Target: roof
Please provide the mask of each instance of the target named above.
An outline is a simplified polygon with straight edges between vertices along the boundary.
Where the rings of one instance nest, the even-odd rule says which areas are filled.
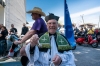
[[[86,24],[81,24],[80,27],[85,26],[95,26],[97,24],[89,23],[84,23]]]

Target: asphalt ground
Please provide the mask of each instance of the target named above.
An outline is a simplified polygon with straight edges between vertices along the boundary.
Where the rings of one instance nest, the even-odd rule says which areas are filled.
[[[77,66],[100,66],[100,44],[98,48],[93,48],[90,46],[84,46],[86,47],[77,45],[76,49],[74,50],[73,51],[73,52],[75,56],[75,62]]]

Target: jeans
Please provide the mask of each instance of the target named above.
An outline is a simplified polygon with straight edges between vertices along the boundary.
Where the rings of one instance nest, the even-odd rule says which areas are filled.
[[[7,45],[6,40],[0,40],[0,56],[2,54],[3,55],[6,51]]]
[[[11,47],[14,41],[18,40],[19,38],[15,35],[13,34],[8,36],[7,45],[7,50],[8,52]]]

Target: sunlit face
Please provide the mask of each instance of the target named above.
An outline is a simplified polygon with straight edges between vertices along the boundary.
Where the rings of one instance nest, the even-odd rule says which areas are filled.
[[[47,24],[48,32],[52,34],[54,34],[56,31],[58,27],[58,24],[56,20],[54,19],[52,19],[48,21]]]

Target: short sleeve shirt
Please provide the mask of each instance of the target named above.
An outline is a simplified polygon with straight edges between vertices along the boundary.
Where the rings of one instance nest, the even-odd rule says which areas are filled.
[[[37,35],[38,34],[47,32],[47,27],[44,20],[42,18],[38,18],[37,21],[36,19],[31,29],[32,30],[36,30]]]
[[[11,32],[15,33],[16,35],[17,29],[15,28],[11,28],[10,31]]]

